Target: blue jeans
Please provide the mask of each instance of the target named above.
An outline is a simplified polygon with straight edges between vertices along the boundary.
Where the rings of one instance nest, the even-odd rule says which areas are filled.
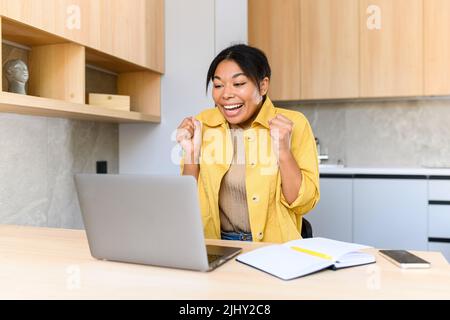
[[[251,233],[237,232],[229,232],[221,231],[221,238],[222,240],[249,241],[251,242],[252,240],[252,235]]]

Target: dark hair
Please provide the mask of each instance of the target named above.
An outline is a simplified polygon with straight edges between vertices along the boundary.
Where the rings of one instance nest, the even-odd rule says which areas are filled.
[[[237,63],[247,77],[260,89],[260,82],[266,77],[271,78],[271,69],[267,58],[264,52],[260,49],[243,44],[239,44],[228,47],[219,53],[212,62],[207,73],[206,86],[206,91],[208,91],[209,83],[213,80],[217,66],[224,60],[231,60]]]

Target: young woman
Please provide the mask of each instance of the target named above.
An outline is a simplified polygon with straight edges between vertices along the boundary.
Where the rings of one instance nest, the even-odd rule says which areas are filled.
[[[183,147],[182,175],[193,175],[197,180],[205,237],[214,239],[274,242],[278,243],[301,238],[302,216],[312,209],[319,200],[319,185],[318,162],[315,140],[310,125],[305,117],[299,112],[274,107],[267,94],[269,87],[271,71],[267,58],[261,50],[245,45],[236,45],[223,50],[211,63],[207,77],[207,89],[212,81],[212,94],[216,107],[205,110],[195,117],[184,118],[177,131],[177,142]]]

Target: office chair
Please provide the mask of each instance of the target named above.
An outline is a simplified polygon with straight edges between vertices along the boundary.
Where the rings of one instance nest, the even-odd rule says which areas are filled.
[[[308,221],[304,218],[302,218],[302,222],[301,233],[302,238],[312,238],[313,236],[312,226],[311,225],[309,221]]]

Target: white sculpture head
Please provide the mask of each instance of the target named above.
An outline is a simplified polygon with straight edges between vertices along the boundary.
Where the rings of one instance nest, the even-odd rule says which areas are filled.
[[[26,83],[29,78],[29,74],[27,65],[23,61],[19,59],[10,60],[6,62],[4,66],[5,74],[9,84],[9,92],[24,94],[26,94],[25,87]]]

